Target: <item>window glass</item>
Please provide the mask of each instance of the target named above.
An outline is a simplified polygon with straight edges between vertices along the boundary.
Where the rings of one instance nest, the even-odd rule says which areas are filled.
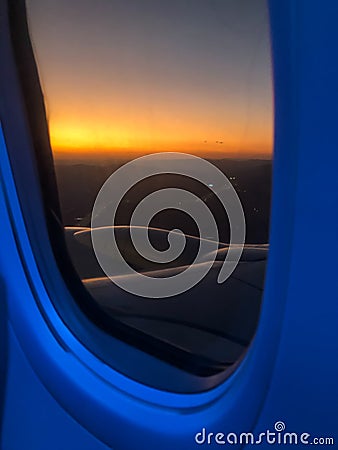
[[[79,276],[92,297],[108,315],[179,350],[183,350],[220,370],[236,362],[248,346],[256,330],[262,297],[268,250],[272,153],[273,115],[269,28],[266,1],[260,0],[27,0],[29,28],[44,94],[68,251]]]

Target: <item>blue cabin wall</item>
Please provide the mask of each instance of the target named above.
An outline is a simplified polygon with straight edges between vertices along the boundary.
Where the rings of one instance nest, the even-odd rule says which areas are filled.
[[[338,283],[336,259],[338,248],[338,135],[337,131],[338,107],[338,60],[337,56],[338,32],[337,24],[338,4],[334,1],[295,1],[270,2],[275,72],[276,120],[274,207],[272,233],[272,246],[279,240],[283,241],[285,232],[291,245],[290,259],[282,262],[291,265],[285,283],[286,304],[279,351],[265,404],[256,428],[261,430],[269,420],[284,420],[291,431],[305,431],[318,436],[329,436],[338,431],[338,326]],[[280,206],[279,197],[287,196],[293,199],[293,205]],[[270,285],[275,281],[268,277],[265,302],[274,300],[269,295]]]

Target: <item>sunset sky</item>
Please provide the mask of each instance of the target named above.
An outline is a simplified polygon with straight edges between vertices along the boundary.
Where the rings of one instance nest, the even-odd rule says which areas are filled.
[[[88,152],[124,153],[162,151],[183,151],[206,155],[257,156],[270,154],[272,146],[273,114],[269,32],[266,1],[260,0],[27,0],[29,23],[46,103],[52,146],[56,153],[80,154]]]

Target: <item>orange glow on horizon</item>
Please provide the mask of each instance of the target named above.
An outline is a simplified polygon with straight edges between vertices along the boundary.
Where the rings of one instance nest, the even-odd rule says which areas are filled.
[[[151,124],[134,123],[134,127],[125,123],[117,123],[113,126],[106,120],[101,119],[96,122],[90,116],[78,122],[72,120],[56,121],[50,120],[49,124],[51,145],[55,153],[71,155],[97,153],[107,154],[122,153],[140,153],[173,151],[202,154],[212,153],[226,156],[235,154],[242,155],[271,155],[273,138],[271,126],[261,127],[256,126],[255,133],[240,133],[240,124],[227,127],[227,134],[210,126],[202,131],[200,124],[174,124],[170,126],[168,122],[151,126]]]

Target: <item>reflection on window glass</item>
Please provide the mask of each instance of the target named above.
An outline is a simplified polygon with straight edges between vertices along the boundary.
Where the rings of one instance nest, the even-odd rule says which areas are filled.
[[[255,332],[259,315],[268,250],[268,240],[273,121],[269,28],[266,2],[262,0],[46,0],[27,0],[29,26],[45,99],[68,250],[78,274],[95,301],[110,315],[130,326],[197,357],[220,370],[234,363],[246,349]],[[240,245],[238,215],[231,224],[231,213],[224,205],[236,196],[244,212],[246,229],[245,244],[240,260],[228,279],[219,283],[219,273],[236,259],[229,251],[229,243]],[[99,191],[112,174],[116,175],[107,189],[108,194],[98,197]],[[191,154],[214,165],[212,172],[200,160],[192,159]]]

